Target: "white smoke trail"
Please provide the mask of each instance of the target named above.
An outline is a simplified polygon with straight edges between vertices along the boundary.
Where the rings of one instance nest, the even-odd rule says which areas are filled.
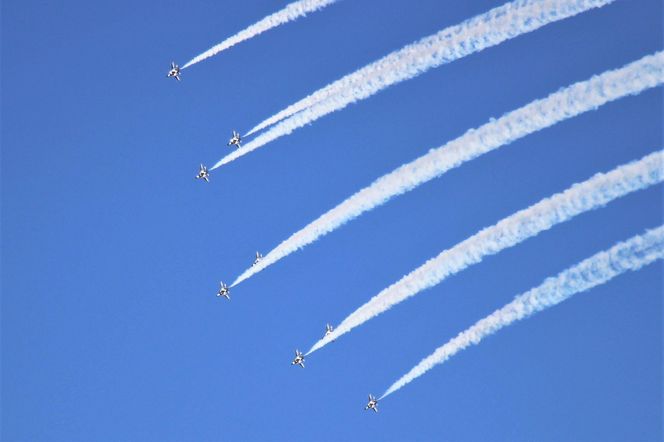
[[[386,202],[393,197],[406,192],[476,157],[537,131],[600,106],[606,103],[664,83],[664,52],[659,52],[616,70],[605,72],[586,81],[577,83],[509,113],[461,136],[380,178],[369,186],[359,191],[288,238],[267,254],[261,262],[243,272],[234,282],[234,286],[281,259],[332,231],[360,215]]]
[[[307,354],[311,353],[383,312],[423,290],[432,287],[446,278],[482,261],[484,257],[495,254],[583,213],[603,206],[613,200],[636,191],[664,181],[664,149],[646,156],[638,161],[623,165],[607,173],[599,173],[588,180],[572,186],[563,192],[556,194],[505,218],[494,225],[486,228],[451,248],[444,251],[382,291],[350,315],[336,328],[313,346]]]
[[[214,169],[230,162],[329,113],[342,109],[349,104],[368,97],[391,85],[411,78],[429,69],[474,53],[525,33],[533,31],[547,24],[567,18],[596,7],[601,7],[615,0],[516,0],[503,6],[471,19],[458,26],[451,28],[413,45],[414,49],[408,50],[418,54],[408,62],[402,65],[397,62],[395,66],[386,66],[379,73],[327,99],[299,112],[220,160],[211,168]]]
[[[429,69],[444,64],[525,33],[532,31],[552,21],[559,20],[591,8],[603,6],[609,2],[548,2],[527,0],[511,2],[496,8],[408,45],[370,64],[331,83],[260,123],[246,134],[250,135],[314,105],[342,93],[356,101],[355,96],[365,97],[371,95],[379,90],[397,82],[412,78]],[[549,11],[563,11],[561,16],[546,16]],[[373,91],[367,95],[355,90],[369,88]],[[533,21],[524,26],[525,19],[532,16],[538,17]]]
[[[635,271],[659,259],[664,258],[664,225],[618,244],[605,251],[600,252],[553,277],[548,278],[540,285],[518,296],[511,302],[478,322],[449,341],[423,360],[386,390],[381,399],[396,391],[436,366],[443,363],[460,351],[472,345],[478,344],[486,337],[511,324],[557,304],[576,294],[602,284],[627,271]]]
[[[338,0],[300,0],[289,4],[281,10],[266,17],[236,34],[230,37],[187,62],[182,68],[183,69],[213,56],[241,42],[254,37],[268,30],[306,15],[308,13],[316,11],[333,3]]]

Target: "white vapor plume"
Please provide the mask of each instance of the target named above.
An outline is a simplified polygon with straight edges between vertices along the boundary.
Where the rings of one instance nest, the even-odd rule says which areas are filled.
[[[471,345],[477,345],[486,337],[511,324],[557,304],[576,294],[602,284],[627,271],[635,271],[659,259],[664,258],[664,225],[642,235],[633,237],[624,242],[619,243],[607,250],[600,252],[553,277],[548,278],[540,285],[518,296],[514,300],[473,325],[439,348],[423,360],[386,390],[381,399],[398,390],[407,384]]]
[[[230,162],[329,113],[339,110],[354,102],[364,99],[391,85],[414,77],[432,68],[458,59],[518,36],[535,30],[543,26],[610,3],[615,0],[516,0],[424,39],[403,49],[404,55],[387,56],[391,62],[380,68],[375,73],[311,106],[304,109],[257,137],[249,143],[223,158],[211,168],[214,169]]]
[[[230,37],[187,62],[182,68],[183,69],[213,56],[239,43],[254,37],[264,32],[280,25],[297,19],[304,16],[308,13],[316,11],[333,3],[338,0],[300,0],[291,3],[281,10],[266,17],[236,34]]]
[[[311,353],[401,302],[439,283],[448,277],[482,261],[485,257],[496,254],[523,241],[585,212],[602,207],[613,200],[664,181],[664,149],[644,156],[641,160],[623,165],[607,173],[599,173],[584,182],[576,184],[564,191],[544,199],[533,205],[503,219],[494,225],[486,228],[449,249],[442,252],[382,291],[350,315],[329,334],[315,344],[307,354]]]
[[[265,120],[249,131],[248,136],[314,105],[344,92],[353,96],[357,94],[353,89],[366,88],[373,84],[381,89],[395,83],[418,75],[429,69],[452,61],[503,41],[534,30],[552,21],[565,18],[593,7],[603,6],[610,2],[546,2],[529,0],[511,2],[433,34],[393,52],[370,64],[331,83]],[[553,18],[540,14],[537,23],[530,23],[524,28],[519,18],[514,19],[513,15],[536,16],[539,11],[560,11],[569,4],[573,4],[572,9],[558,17]]]
[[[604,104],[664,83],[664,51],[640,59],[619,69],[605,72],[586,81],[577,83],[511,112],[476,129],[470,130],[460,137],[441,146],[385,175],[347,199],[292,235],[267,254],[261,262],[243,272],[234,282],[234,286],[295,251],[300,249],[362,214],[454,168],[483,154],[530,134],[587,111],[595,109]]]

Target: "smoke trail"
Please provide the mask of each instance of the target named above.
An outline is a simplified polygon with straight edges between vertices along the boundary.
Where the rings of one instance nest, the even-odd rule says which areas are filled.
[[[246,134],[250,135],[342,92],[353,97],[359,93],[354,90],[368,87],[377,88],[366,97],[381,89],[397,82],[416,76],[430,68],[452,61],[519,35],[536,29],[552,21],[564,18],[590,8],[604,6],[607,2],[602,2],[575,6],[576,9],[554,19],[540,15],[538,23],[530,23],[528,28],[523,28],[519,19],[515,20],[511,17],[522,13],[526,16],[538,14],[529,11],[536,9],[561,10],[564,4],[549,2],[548,6],[539,1],[515,1],[496,8],[406,46],[322,88],[260,123]]]
[[[304,16],[308,13],[316,11],[336,1],[337,0],[300,0],[289,4],[283,9],[264,18],[258,22],[248,27],[197,56],[185,64],[182,68],[183,69],[213,56],[241,42],[254,37],[272,28]]]
[[[394,66],[388,65],[377,74],[344,91],[299,112],[220,160],[211,169],[215,169],[236,159],[331,112],[342,109],[349,104],[368,97],[389,86],[398,82],[409,79],[429,69],[474,53],[525,33],[533,31],[549,23],[573,16],[590,9],[606,5],[615,0],[517,0],[473,18],[413,45],[407,50],[416,54],[409,62],[402,64],[396,62]]]
[[[234,286],[293,252],[313,242],[358,216],[386,202],[393,197],[406,192],[474,158],[532,133],[610,102],[631,94],[637,94],[644,90],[664,83],[664,51],[650,55],[619,69],[605,72],[586,81],[577,83],[507,114],[461,136],[380,178],[286,239],[264,257],[260,263],[244,271],[234,282]]]
[[[518,296],[511,302],[478,322],[449,341],[423,360],[386,390],[381,399],[396,391],[436,366],[443,363],[457,353],[473,344],[479,344],[483,338],[492,334],[518,320],[523,319],[565,300],[577,293],[582,292],[602,284],[627,271],[635,271],[659,259],[664,258],[664,225],[639,236],[635,236],[624,242],[618,243],[608,250],[600,252],[553,277],[546,279],[541,285]]]
[[[309,354],[383,312],[423,290],[432,287],[448,277],[465,269],[471,265],[481,262],[484,257],[495,254],[585,212],[601,207],[613,200],[635,191],[649,187],[664,180],[664,149],[646,156],[638,161],[623,165],[607,173],[599,173],[588,180],[572,186],[563,192],[556,194],[514,214],[479,232],[449,249],[444,251],[382,291],[350,315],[332,332],[319,341],[309,350]]]

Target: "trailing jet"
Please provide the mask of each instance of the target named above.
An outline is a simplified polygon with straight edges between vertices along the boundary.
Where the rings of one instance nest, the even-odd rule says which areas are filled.
[[[366,410],[372,409],[374,412],[378,412],[377,403],[378,401],[373,395],[369,394],[369,401],[365,409]]]
[[[257,251],[256,253],[256,257],[252,265],[253,266],[257,265],[263,258],[263,257],[261,253]]]
[[[305,361],[303,354],[297,350],[295,352],[296,356],[292,362],[292,365],[299,365],[303,368],[305,367],[304,364],[304,359]]]
[[[171,62],[171,68],[167,75],[167,77],[173,77],[177,80],[180,81],[180,69],[178,65],[173,62]]]
[[[324,336],[326,336],[333,332],[333,327],[329,324],[326,324],[326,329],[325,334]]]
[[[226,297],[229,301],[231,299],[230,296],[230,290],[227,285],[222,282],[220,282],[220,288],[217,294],[218,298],[220,296]]]
[[[230,146],[236,145],[238,148],[241,147],[241,135],[234,130],[232,132],[232,136],[229,141],[227,145]]]
[[[207,167],[202,164],[201,163],[200,168],[198,174],[194,177],[197,179],[203,179],[207,182],[209,183],[209,173],[207,169]]]

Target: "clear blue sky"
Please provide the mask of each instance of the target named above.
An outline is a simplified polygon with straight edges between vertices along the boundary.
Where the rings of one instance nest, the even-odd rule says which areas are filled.
[[[599,171],[606,171],[662,147],[662,88],[623,99],[492,152],[377,209],[235,288],[230,302],[215,296],[220,278],[229,282],[251,263],[255,250],[266,252],[307,223],[377,177],[482,123],[567,85],[663,49],[661,0],[627,0],[566,20],[434,70],[316,122],[214,172],[209,185],[193,179],[200,161],[210,165],[229,151],[225,145],[233,128],[243,131],[314,90],[406,44],[503,3],[499,0],[446,1],[434,0],[347,0],[267,33],[186,70],[180,83],[164,77],[171,60],[182,63],[287,3],[277,0],[132,2],[4,0],[2,4],[2,441],[479,441],[657,441],[662,439],[662,299],[664,274],[661,263],[622,277],[491,336],[383,401],[377,415],[363,411],[367,393],[378,394],[432,350],[518,294],[584,258],[663,221],[663,186],[633,194],[490,258],[366,324],[309,358],[305,370],[290,365],[294,348],[305,350],[323,334],[325,322],[336,323],[379,291],[431,257],[498,220]]]

